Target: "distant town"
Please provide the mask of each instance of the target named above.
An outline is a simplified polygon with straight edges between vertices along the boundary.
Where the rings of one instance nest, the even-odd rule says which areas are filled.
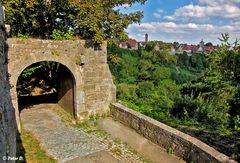
[[[134,49],[145,48],[147,44],[152,42],[156,43],[155,47],[153,48],[157,51],[166,50],[165,46],[164,48],[160,46],[160,44],[164,44],[167,45],[168,49],[171,54],[180,54],[185,53],[189,56],[191,56],[193,54],[205,54],[205,55],[209,54],[218,49],[219,49],[219,45],[213,45],[211,42],[205,43],[202,39],[198,45],[191,44],[191,45],[184,43],[186,44],[181,44],[177,42],[171,43],[165,43],[162,41],[149,41],[148,38],[148,34],[145,34],[145,41],[142,41],[138,42],[137,40],[129,38],[128,40],[119,43],[119,47],[125,49]]]

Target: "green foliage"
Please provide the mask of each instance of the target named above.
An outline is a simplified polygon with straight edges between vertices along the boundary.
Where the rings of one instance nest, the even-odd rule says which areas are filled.
[[[81,65],[81,57],[77,56],[75,58],[75,64],[79,66]]]
[[[194,80],[190,83],[186,85],[184,85],[181,91],[182,97],[175,100],[174,106],[171,111],[171,114],[180,118],[194,119],[198,121],[203,122],[222,132],[228,130],[234,130],[239,132],[239,119],[240,111],[239,107],[240,105],[239,101],[240,95],[239,91],[240,89],[240,84],[239,80],[240,68],[239,64],[240,62],[240,51],[235,47],[231,50],[228,45],[231,45],[227,41],[229,37],[224,35],[222,40],[224,43],[222,47],[216,52],[208,56],[208,60],[209,66],[203,74],[198,78]]]
[[[177,57],[174,55],[170,55],[168,51],[166,50],[160,50],[162,51],[157,51],[155,54],[157,59],[159,63],[166,64],[174,64],[174,66],[177,61]]]
[[[137,97],[136,91],[138,87],[137,85],[122,83],[118,85],[117,94],[118,98],[123,100],[126,101],[132,101],[136,100],[138,96]]]
[[[133,50],[121,49],[115,46],[109,46],[108,49],[108,59],[111,71],[114,76],[115,82],[117,86],[117,98],[122,101],[128,105],[132,108],[142,113],[152,117],[158,120],[162,120],[170,116],[170,110],[174,104],[174,99],[180,96],[179,88],[180,90],[180,85],[176,83],[175,79],[172,77],[174,73],[177,79],[182,76],[183,80],[187,82],[194,78],[193,72],[188,71],[181,68],[177,68],[177,56],[171,55],[166,50],[158,51],[146,49]],[[184,76],[183,74],[189,74]]]
[[[74,38],[74,32],[70,32],[72,31],[65,33],[63,36],[65,40],[70,40]]]
[[[61,34],[63,33],[59,30],[57,30],[55,29],[50,37],[54,40],[70,40],[74,38],[74,33],[72,32],[68,32],[64,34]]]
[[[32,75],[39,69],[43,67],[43,65],[40,65],[36,66],[30,67],[26,69],[22,72],[21,77],[26,78],[30,77]]]
[[[120,77],[119,79],[119,83],[125,82],[130,83],[135,83],[137,78],[138,69],[135,68],[138,66],[138,62],[137,58],[134,57],[130,55],[126,55],[124,53],[121,59],[120,66],[121,67],[122,67],[121,69],[116,71],[116,73],[120,73],[117,75],[117,74],[115,75]]]
[[[58,71],[59,71],[60,64],[56,62],[52,62],[44,61],[43,62],[39,62],[35,63],[24,69],[22,73],[20,75],[17,82],[17,90],[18,94],[30,94],[36,87],[36,92],[37,90],[40,94],[45,92],[47,93],[51,90],[55,91],[58,86],[59,81],[59,75]]]
[[[190,117],[192,118],[196,118],[197,115],[198,117],[198,113],[194,111],[198,109],[196,108],[200,108],[200,104],[201,105],[199,101],[188,96],[181,97],[179,97],[175,99],[173,108],[171,110],[171,115],[173,115],[175,117],[182,119],[188,119]]]
[[[27,34],[24,35],[19,33],[17,34],[17,38],[26,39],[30,38],[31,37]]]
[[[210,130],[224,134],[228,134],[232,132],[240,132],[240,122],[239,118],[240,114],[240,57],[238,45],[229,50],[229,45],[237,45],[225,42],[219,50],[207,56],[198,54],[193,54],[190,56],[186,53],[174,55],[169,54],[168,50],[160,50],[158,51],[154,48],[157,42],[150,42],[146,49],[132,50],[121,49],[117,47],[112,46],[108,48],[108,59],[110,67],[114,76],[117,87],[117,98],[130,107],[137,111],[156,119],[172,125],[181,124],[200,127],[203,126]]]
[[[152,71],[151,78],[156,80],[154,80],[154,83],[158,85],[159,83],[160,85],[160,82],[164,80],[172,78],[171,77],[172,69],[168,67],[161,66],[157,66],[153,72]]]
[[[158,45],[160,48],[160,50],[167,50],[171,49],[171,45],[172,47],[171,43],[166,43],[162,41],[160,41],[159,40]]]
[[[53,40],[64,40],[64,38],[59,30],[53,30],[51,37]]]
[[[174,155],[175,153],[173,147],[169,147],[167,151],[169,155]]]
[[[204,45],[206,46],[212,46],[214,45],[210,42],[209,42]]]
[[[178,65],[181,66],[189,67],[189,58],[186,52],[181,53],[183,54],[178,54]]]
[[[193,72],[186,70],[177,68],[176,70],[178,71],[173,71],[171,74],[171,79],[173,80],[178,84],[182,84],[187,83],[187,82],[192,80],[196,78],[197,74],[194,72]]]
[[[127,14],[124,14],[114,8],[126,4],[132,5],[134,3],[144,4],[146,0],[113,0],[109,1],[103,0],[52,0],[48,1],[30,0],[18,1],[20,0],[3,0],[3,3],[6,9],[6,23],[11,25],[11,32],[13,36],[17,36],[18,33],[25,34],[32,36],[44,38],[52,38],[58,40],[67,39],[71,39],[72,35],[77,35],[85,39],[93,39],[95,43],[100,43],[105,40],[127,39],[127,36],[125,30],[131,23],[139,23],[143,16],[142,12],[138,11]],[[68,33],[70,29],[74,33]]]
[[[160,50],[160,51],[164,50],[168,50],[171,49],[171,44],[160,41],[151,41],[147,43],[145,49],[150,52],[156,50],[156,51]]]
[[[152,42],[148,42],[146,45],[145,49],[148,51],[153,51],[157,45],[157,42],[151,41]]]
[[[240,131],[240,115],[236,115],[233,119],[234,123],[234,129]]]
[[[208,66],[207,64],[206,57],[205,55],[195,54],[190,55],[192,56],[188,56],[186,52],[185,52],[181,54],[176,54],[178,57],[177,61],[177,65],[180,67],[184,67],[186,69],[191,70],[189,71],[201,72]]]
[[[150,62],[152,61],[146,60],[140,60],[138,64],[138,71],[139,69],[138,74],[138,78],[141,80],[147,80],[151,78],[151,74],[154,70],[154,67],[152,63]]]

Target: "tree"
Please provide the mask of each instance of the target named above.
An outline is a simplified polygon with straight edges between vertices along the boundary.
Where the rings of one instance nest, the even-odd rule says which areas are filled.
[[[26,0],[22,1],[16,0],[3,0],[4,4],[6,8],[6,22],[11,25],[12,33],[13,36],[17,36],[19,33],[23,34],[27,34],[31,36],[35,36],[45,38],[50,38],[50,36],[53,32],[54,29],[66,33],[70,31],[73,31],[75,35],[79,35],[85,39],[93,39],[95,43],[99,43],[105,40],[126,39],[127,37],[125,30],[130,24],[140,22],[141,18],[143,17],[143,13],[139,11],[128,14],[124,14],[114,8],[121,5],[126,4],[132,5],[133,3],[137,3],[144,4],[146,0],[113,0],[109,1],[103,0],[50,0],[46,1],[38,0]]]
[[[180,46],[179,42],[174,42],[173,45],[174,49],[178,49]]]
[[[210,42],[209,42],[204,45],[206,46],[212,46],[214,45]]]
[[[147,43],[145,48],[148,52],[153,51],[156,46],[157,46],[157,42],[156,41],[152,41]]]
[[[6,8],[6,22],[11,25],[11,31],[13,36],[17,36],[20,32],[20,34],[35,36],[45,38],[49,38],[52,33],[54,29],[58,29],[64,32],[68,31],[72,25],[71,18],[76,13],[73,8],[69,8],[69,2],[65,0],[54,0],[50,1],[30,0],[18,1],[20,0],[3,0],[4,4]]]
[[[176,101],[173,109],[172,113],[178,112],[182,117],[183,113],[179,113],[179,111],[186,112],[187,115],[198,115],[197,120],[198,119],[212,125],[217,128],[228,128],[226,127],[238,128],[240,127],[239,120],[240,113],[239,106],[239,99],[240,71],[240,52],[237,48],[233,50],[229,49],[228,37],[223,37],[224,44],[222,44],[222,47],[217,51],[208,56],[208,61],[209,65],[207,70],[198,78],[187,85],[185,85],[181,91],[183,97]],[[186,105],[187,100],[190,101],[195,101],[193,106],[189,101],[189,105]]]
[[[171,44],[170,43],[166,43],[162,41],[160,41],[158,42],[158,46],[159,46],[161,50],[167,50],[171,49]]]
[[[178,55],[178,64],[179,66],[183,66],[188,67],[189,65],[189,58],[186,52],[184,51],[183,53]]]

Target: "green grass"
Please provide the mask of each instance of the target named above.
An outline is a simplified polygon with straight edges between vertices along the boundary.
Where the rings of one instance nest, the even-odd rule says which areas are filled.
[[[58,162],[55,160],[47,154],[45,150],[41,147],[39,142],[34,136],[32,133],[22,128],[22,130],[21,134],[17,139],[17,156],[19,157],[23,157],[24,161],[24,162],[33,163],[53,163]],[[16,161],[19,162],[21,161]],[[23,162],[22,160],[21,162]]]

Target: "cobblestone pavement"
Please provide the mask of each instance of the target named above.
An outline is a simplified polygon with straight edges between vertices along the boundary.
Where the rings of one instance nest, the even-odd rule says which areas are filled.
[[[60,162],[75,163],[81,162],[88,163],[139,163],[148,162],[132,149],[125,143],[118,139],[113,138],[107,133],[93,126],[85,128],[86,127],[79,128],[71,127],[63,122],[58,112],[56,109],[61,109],[58,105],[52,104],[42,104],[40,105],[35,105],[29,109],[25,109],[21,111],[21,122],[24,128],[34,134],[36,138],[40,141],[41,145],[46,151],[47,153]]]
[[[65,125],[57,115],[51,110],[44,109],[44,105],[40,105],[33,108],[24,110],[21,113],[21,121],[24,128],[30,131],[38,138],[41,143],[41,145],[47,152],[50,155],[60,162],[65,162],[73,159],[79,157],[84,156],[105,150],[107,147],[103,144],[98,141],[97,138],[90,135],[79,129],[64,126]]]

